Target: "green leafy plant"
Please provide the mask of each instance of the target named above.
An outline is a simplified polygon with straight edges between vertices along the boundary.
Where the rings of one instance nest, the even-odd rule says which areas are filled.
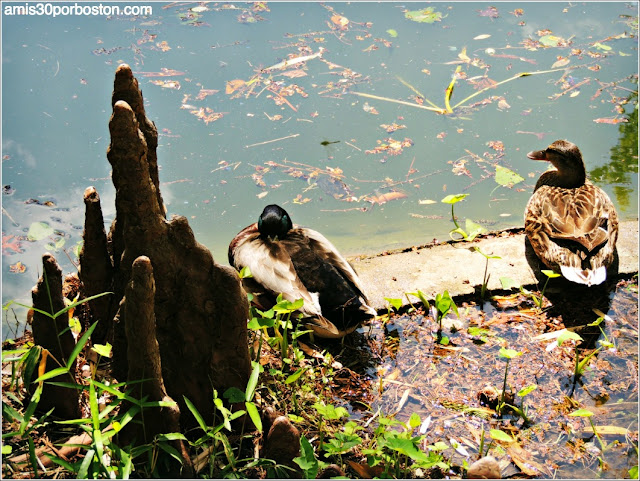
[[[387,314],[385,319],[382,320],[384,326],[391,320],[391,315],[392,311],[397,312],[402,306],[402,299],[398,298],[393,298],[383,297],[387,302]]]
[[[490,432],[490,437],[495,440],[504,442],[511,443],[515,442],[515,439],[510,435],[501,430],[497,429],[491,429]]]
[[[465,219],[465,224],[466,230],[460,226],[455,215],[454,208],[455,204],[465,199],[470,194],[458,194],[454,195],[449,195],[442,199],[441,203],[446,203],[451,205],[451,214],[452,220],[455,226],[455,229],[451,230],[449,234],[452,240],[459,241],[463,240],[466,241],[472,241],[480,234],[487,231],[483,227],[469,219]],[[458,234],[462,237],[455,238],[453,234]]]
[[[602,468],[604,464],[604,454],[608,447],[607,443],[604,441],[598,433],[595,425],[592,420],[593,412],[586,409],[579,409],[569,414],[569,416],[576,417],[586,417],[590,424],[594,434],[598,441],[601,447],[601,456],[599,457],[600,465]]]
[[[505,167],[497,165],[496,167],[496,171],[494,179],[498,185],[496,188],[498,188],[498,186],[502,186],[510,188],[519,183],[525,180],[524,178],[515,172]]]
[[[298,299],[293,302],[283,299],[281,293],[276,300],[276,305],[267,311],[262,311],[254,307],[251,308],[252,317],[247,326],[249,329],[258,331],[260,336],[258,349],[254,356],[256,361],[260,359],[262,348],[262,344],[265,339],[271,344],[278,344],[283,362],[288,365],[291,363],[289,356],[289,332],[293,331],[292,340],[294,344],[297,338],[304,334],[312,332],[311,330],[300,330],[298,321],[295,325],[295,331],[291,316],[295,313],[304,305],[303,299]],[[268,331],[269,327],[274,329],[274,337],[269,336]],[[298,314],[299,319],[302,314]]]
[[[459,319],[459,314],[457,306],[446,289],[442,294],[437,294],[434,304],[435,308],[433,311],[439,326],[438,328],[437,335],[438,342],[445,345],[449,343],[448,337],[442,335],[442,320],[449,312],[453,311]]]
[[[490,274],[488,272],[488,267],[489,259],[501,259],[501,256],[485,254],[481,249],[474,245],[474,250],[482,255],[486,260],[485,265],[485,269],[483,279],[483,283],[481,287],[481,298],[484,299],[485,297],[487,286],[490,278]]]
[[[244,403],[246,411],[254,425],[259,432],[262,432],[262,422],[256,405],[253,400],[258,382],[259,375],[263,370],[263,369],[259,362],[252,361],[252,372],[244,392],[237,388],[233,387],[226,390],[223,394],[230,404]]]
[[[574,383],[583,373],[585,368],[593,356],[603,349],[613,346],[612,344],[606,340],[599,340],[600,346],[585,356],[580,361],[578,350],[578,342],[582,342],[584,339],[578,334],[572,331],[566,330],[557,339],[558,346],[560,346],[566,341],[571,340],[576,342],[575,347],[575,356],[574,379]]]
[[[331,440],[323,444],[324,451],[329,455],[338,456],[340,461],[340,465],[342,465],[342,455],[345,454],[355,447],[362,444],[362,438],[355,433],[363,428],[353,421],[348,421],[343,427],[343,431],[335,432]]]
[[[430,304],[425,294],[420,290],[415,291],[417,292],[409,292],[405,293],[405,298],[406,296],[407,300],[415,311],[415,307],[411,301],[409,297],[409,296],[413,296],[419,299],[422,304],[423,304],[425,311],[429,311],[430,308]]]
[[[305,436],[300,436],[300,451],[301,455],[293,460],[300,468],[304,475],[304,479],[316,479],[319,468],[319,463],[316,457],[312,446]]]
[[[384,466],[384,473],[382,477],[410,478],[411,468],[429,469],[437,465],[445,470],[449,468],[435,446],[431,446],[428,454],[423,451],[420,446],[426,435],[414,435],[414,431],[421,426],[421,421],[419,416],[413,412],[407,424],[392,418],[381,415],[379,419],[379,424],[374,433],[374,438],[371,446],[361,450],[367,457],[369,466],[375,466],[380,464]]]
[[[507,384],[508,371],[510,360],[522,355],[522,352],[517,351],[511,349],[501,348],[499,352],[499,357],[504,358],[506,362],[504,379],[500,402],[498,403],[496,411],[500,416],[505,405],[504,399],[506,394]]]
[[[553,278],[561,277],[561,274],[555,272],[551,270],[540,270],[547,278],[544,285],[539,298],[533,296],[534,301],[538,306],[541,310],[543,307],[544,293],[549,282]]]
[[[223,400],[219,398],[216,389],[213,393],[214,399],[214,405],[216,409],[214,415],[214,426],[208,426],[197,409],[187,397],[183,397],[187,407],[194,417],[199,427],[203,431],[203,435],[191,444],[197,448],[204,448],[203,454],[209,459],[210,477],[215,477],[216,474],[214,470],[219,466],[223,473],[237,473],[239,463],[232,448],[228,438],[223,430],[232,431],[231,422],[236,419],[244,415],[246,411],[240,410],[233,412],[224,406]],[[219,424],[215,425],[216,421],[221,417]]]
[[[521,417],[526,424],[530,424],[530,420],[528,416],[528,410],[524,403],[524,397],[530,393],[538,387],[535,385],[529,385],[522,389],[516,393],[517,396],[522,398],[522,402],[521,407],[517,407],[517,406],[506,403],[504,404],[509,407],[517,414]]]
[[[510,278],[506,277],[501,277],[500,280],[503,289],[508,290],[515,288],[520,290],[522,294],[532,299],[535,305],[540,309],[542,309],[544,305],[544,293],[549,282],[553,278],[561,277],[561,275],[551,270],[540,270],[546,276],[546,280],[542,290],[539,296],[528,290]]]
[[[460,226],[455,215],[454,208],[455,204],[465,199],[470,194],[459,194],[455,195],[448,195],[440,202],[451,204],[451,215],[455,228],[448,233],[453,241],[472,241],[480,234],[486,232],[485,228],[469,219],[465,219],[465,230]],[[501,259],[500,256],[484,253],[479,247],[474,246],[474,251],[485,257],[485,268],[481,290],[481,298],[484,300],[490,276],[488,269],[488,264],[490,259]],[[454,234],[457,234],[461,237],[454,237]]]
[[[322,450],[324,443],[324,436],[325,434],[323,428],[327,420],[328,421],[333,421],[348,417],[348,413],[346,409],[342,407],[336,407],[330,404],[328,405],[323,402],[317,402],[312,405],[316,410],[319,416],[319,421],[318,430],[320,438],[319,439],[319,449]]]

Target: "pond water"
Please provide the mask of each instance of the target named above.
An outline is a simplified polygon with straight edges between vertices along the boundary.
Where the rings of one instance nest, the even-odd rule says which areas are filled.
[[[449,206],[440,202],[447,194],[470,194],[455,212],[494,230],[519,225],[534,182],[546,166],[526,159],[526,153],[564,137],[580,145],[589,173],[613,198],[623,219],[637,218],[637,3],[498,3],[496,9],[483,3],[250,3],[119,3],[153,7],[149,15],[40,16],[14,15],[7,8],[19,3],[2,2],[2,160],[3,304],[12,299],[30,303],[29,292],[39,275],[42,252],[53,251],[65,272],[72,272],[84,217],[82,193],[91,184],[100,192],[107,229],[114,215],[114,192],[106,156],[113,76],[118,63],[130,64],[141,85],[149,118],[155,122],[160,134],[158,152],[161,188],[169,213],[187,216],[198,240],[211,249],[217,262],[226,263],[227,244],[240,229],[256,220],[264,205],[277,202],[289,210],[294,221],[321,231],[348,256],[447,238],[451,225]],[[524,179],[513,186],[501,186],[494,178],[498,165],[516,173]],[[445,115],[423,107],[445,108],[448,99],[454,111]],[[455,77],[455,86],[449,100],[445,92]],[[521,72],[536,73],[502,83]],[[7,311],[3,319],[4,323],[16,320]],[[286,58],[291,64],[277,67]]]
[[[443,454],[457,466],[466,458],[470,464],[481,449],[482,436],[487,450],[490,429],[500,429],[513,435],[517,441],[490,452],[501,462],[503,478],[520,477],[523,472],[534,478],[573,479],[629,478],[629,471],[638,461],[634,438],[638,428],[637,360],[638,356],[638,295],[636,282],[621,281],[613,291],[600,290],[591,293],[588,304],[580,295],[550,294],[553,307],[542,314],[525,296],[518,294],[497,298],[490,303],[458,302],[459,319],[452,314],[443,320],[443,333],[451,341],[445,347],[436,341],[437,322],[421,308],[393,316],[383,327],[378,323],[358,329],[363,333],[360,344],[344,347],[342,362],[356,372],[363,373],[359,385],[347,385],[335,402],[341,406],[346,398],[352,415],[369,425],[372,417],[394,415],[395,419],[408,423],[412,414],[420,415],[424,446],[445,440],[460,449],[446,448]],[[571,328],[584,339],[579,354],[581,360],[598,347],[582,376],[574,377],[575,353],[572,343],[557,344],[562,328]],[[514,350],[507,372],[506,391],[511,398],[507,403],[522,409],[527,420],[515,411],[504,411],[502,417],[496,414],[498,395],[505,385],[506,359],[500,355],[501,347]],[[588,419],[571,416],[578,408],[588,409],[604,444],[595,439]],[[587,324],[598,320],[594,307],[604,314],[597,326]],[[339,378],[350,378],[341,372]]]

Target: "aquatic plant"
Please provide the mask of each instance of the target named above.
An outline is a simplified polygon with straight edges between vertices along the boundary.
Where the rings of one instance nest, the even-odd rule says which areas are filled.
[[[500,414],[501,416],[502,410],[505,406],[505,400],[507,384],[507,380],[509,365],[510,360],[517,357],[522,355],[522,352],[517,351],[511,349],[501,348],[498,355],[506,360],[505,372],[503,386],[500,401],[497,406],[496,410],[499,416]]]
[[[586,409],[577,409],[577,410],[569,414],[569,416],[576,417],[586,417],[590,424],[594,434],[600,444],[601,450],[600,449],[601,454],[598,458],[601,469],[603,468],[605,463],[604,459],[604,455],[608,445],[601,437],[598,433],[595,425],[592,420],[593,412]]]
[[[501,276],[500,281],[503,289],[508,290],[515,288],[519,289],[522,294],[531,299],[538,308],[538,309],[542,310],[544,305],[544,293],[551,278],[561,277],[561,275],[551,270],[540,270],[547,278],[539,296],[525,288],[510,278]]]
[[[485,269],[483,279],[483,283],[481,287],[481,298],[484,299],[485,297],[487,287],[490,277],[490,273],[488,273],[488,267],[489,259],[501,259],[501,256],[485,254],[481,249],[474,245],[474,250],[482,255],[486,260],[485,265]]]
[[[435,305],[435,310],[433,308],[434,316],[437,320],[438,324],[437,339],[440,344],[448,344],[449,340],[446,336],[442,336],[442,320],[449,312],[453,311],[459,319],[459,314],[457,306],[446,289],[442,294],[437,294],[434,305]]]
[[[465,221],[465,230],[460,226],[455,215],[454,208],[455,204],[465,199],[470,194],[459,194],[455,195],[448,195],[440,202],[451,204],[451,217],[455,227],[448,233],[453,241],[472,241],[480,234],[486,232],[485,228],[467,218]],[[500,256],[485,253],[478,247],[474,245],[473,250],[485,258],[485,268],[481,290],[481,299],[485,298],[487,287],[490,277],[488,270],[489,259],[501,259]],[[454,234],[458,234],[462,237],[454,237]]]
[[[600,345],[597,348],[580,360],[578,350],[578,346],[577,342],[581,342],[585,340],[580,335],[572,331],[566,330],[558,337],[557,342],[558,346],[562,346],[563,343],[568,340],[576,341],[575,348],[574,386],[578,378],[583,374],[584,370],[591,358],[603,349],[614,346],[606,339],[597,341]],[[588,325],[596,325],[597,321],[595,322]]]

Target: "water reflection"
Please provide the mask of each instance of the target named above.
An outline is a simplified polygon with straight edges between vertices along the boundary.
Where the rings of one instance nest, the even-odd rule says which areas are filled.
[[[615,197],[615,201],[620,211],[624,212],[637,203],[637,197],[633,194],[637,191],[638,157],[638,109],[634,108],[630,115],[626,116],[629,122],[621,123],[618,128],[620,134],[619,143],[611,148],[611,162],[591,170],[590,175],[595,183],[612,186]],[[628,102],[637,104],[637,93],[628,97]]]

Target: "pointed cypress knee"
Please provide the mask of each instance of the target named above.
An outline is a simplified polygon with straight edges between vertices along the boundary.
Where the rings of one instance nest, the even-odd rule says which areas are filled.
[[[79,276],[84,288],[84,295],[88,297],[112,291],[113,268],[107,247],[107,238],[105,230],[99,195],[95,188],[91,186],[84,191],[85,217],[83,236],[83,245],[79,255]],[[113,296],[102,296],[89,302],[93,321],[99,321],[92,335],[92,342],[102,344],[113,342],[113,331],[112,320],[115,313],[112,308]]]
[[[169,404],[162,407],[143,408],[141,419],[145,419],[143,424],[129,423],[120,435],[120,442],[124,445],[132,444],[137,445],[152,442],[154,437],[159,434],[176,433],[180,432],[180,411],[178,406],[166,392],[162,375],[162,365],[158,343],[156,339],[156,322],[154,308],[155,284],[151,262],[148,257],[142,256],[133,261],[131,281],[127,287],[123,305],[125,313],[125,329],[128,342],[128,382],[146,380],[132,384],[131,396],[137,399],[147,398],[147,402],[162,401]],[[181,440],[174,440],[172,445],[183,457],[183,466],[173,466],[167,474],[171,477],[192,477],[193,469],[186,448]]]
[[[68,313],[63,314],[54,319],[37,311],[43,311],[54,315],[65,307],[62,291],[62,272],[53,255],[46,252],[43,256],[43,273],[37,284],[32,290],[32,298],[34,310],[32,329],[35,344],[40,346],[48,351],[46,362],[46,372],[66,365],[75,346],[75,342],[72,333],[69,329]],[[38,406],[38,412],[46,412],[55,407],[53,415],[65,419],[79,418],[80,413],[78,401],[79,391],[75,389],[57,386],[45,383],[43,389]],[[76,360],[72,360],[68,374],[63,374],[50,379],[49,382],[58,382],[75,383]]]

